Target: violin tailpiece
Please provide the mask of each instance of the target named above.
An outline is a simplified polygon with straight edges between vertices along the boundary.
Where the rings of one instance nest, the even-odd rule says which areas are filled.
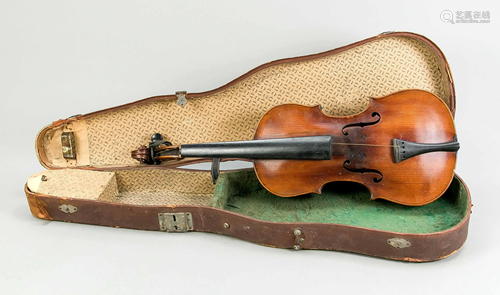
[[[419,155],[432,152],[456,152],[459,150],[460,146],[456,136],[455,136],[453,141],[442,143],[418,143],[397,139],[393,139],[394,152],[394,156],[395,164],[413,157]]]

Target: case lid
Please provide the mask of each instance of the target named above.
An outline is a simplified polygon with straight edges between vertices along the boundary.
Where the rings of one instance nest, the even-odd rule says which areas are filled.
[[[420,35],[403,32],[392,32],[382,34],[353,44],[318,54],[275,61],[258,67],[225,85],[210,91],[199,93],[178,93],[174,95],[158,96],[111,108],[54,122],[41,130],[36,138],[36,152],[41,164],[48,169],[72,168],[96,169],[100,170],[129,168],[152,169],[131,158],[131,151],[148,144],[153,133],[161,133],[165,139],[175,144],[246,140],[252,139],[257,124],[266,111],[274,106],[285,103],[294,103],[308,105],[321,105],[324,113],[328,115],[343,116],[359,113],[367,107],[369,97],[379,97],[404,89],[421,89],[434,93],[446,103],[454,115],[455,97],[452,75],[444,55],[432,41]],[[153,168],[171,168],[208,160],[184,159],[179,161],[166,162]]]

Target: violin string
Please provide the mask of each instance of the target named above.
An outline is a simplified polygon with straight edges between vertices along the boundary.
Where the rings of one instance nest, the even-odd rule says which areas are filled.
[[[383,145],[369,144],[353,143],[332,143],[332,145],[349,145],[364,146],[381,147],[399,147],[401,146],[393,145]]]

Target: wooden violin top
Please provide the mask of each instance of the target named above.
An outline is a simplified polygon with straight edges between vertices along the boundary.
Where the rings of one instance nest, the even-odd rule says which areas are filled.
[[[448,187],[453,177],[456,160],[456,152],[440,151],[421,154],[396,163],[393,139],[418,143],[443,143],[456,141],[456,134],[452,116],[448,108],[441,99],[429,92],[420,90],[405,90],[378,98],[372,98],[369,107],[361,113],[345,117],[334,117],[323,114],[319,106],[312,107],[290,104],[277,106],[266,113],[259,123],[255,135],[255,139],[294,137],[317,135],[332,135],[332,158],[328,160],[254,160],[254,167],[259,180],[266,189],[275,194],[284,197],[290,197],[308,193],[321,193],[321,189],[326,183],[334,181],[349,181],[361,183],[371,191],[373,200],[379,198],[406,205],[424,205],[440,197]]]

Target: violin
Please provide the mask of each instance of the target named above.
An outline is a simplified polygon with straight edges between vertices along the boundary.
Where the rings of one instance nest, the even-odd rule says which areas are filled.
[[[254,140],[227,142],[175,145],[164,140],[160,134],[153,135],[151,143],[132,152],[132,157],[146,164],[159,164],[163,161],[187,158],[212,158],[212,176],[215,182],[219,173],[220,158],[252,159],[255,172],[260,182],[269,192],[282,197],[290,197],[311,193],[320,193],[326,183],[337,181],[347,181],[361,183],[371,191],[371,199],[383,199],[404,205],[417,206],[432,202],[445,192],[453,178],[459,144],[457,138],[452,115],[444,102],[434,94],[421,90],[404,90],[382,97],[370,99],[369,106],[362,112],[349,116],[328,116],[323,113],[320,106],[307,106],[295,104],[283,104],[270,109],[261,119],[256,129]]]

